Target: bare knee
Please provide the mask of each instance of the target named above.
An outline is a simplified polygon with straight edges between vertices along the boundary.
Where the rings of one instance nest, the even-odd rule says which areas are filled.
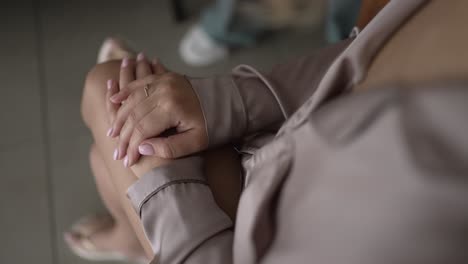
[[[92,166],[98,162],[100,158],[96,144],[93,143],[91,146],[89,154],[89,161],[91,165]]]
[[[105,103],[106,87],[106,83],[108,79],[113,79],[117,80],[119,76],[120,61],[111,61],[107,62],[93,66],[86,76],[81,105],[81,111],[82,117],[86,125],[89,127],[91,126],[94,116],[96,116],[96,111],[105,111]]]

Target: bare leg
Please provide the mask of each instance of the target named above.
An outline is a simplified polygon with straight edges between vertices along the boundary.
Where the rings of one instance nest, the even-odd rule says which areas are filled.
[[[97,150],[103,162],[101,166],[107,171],[117,196],[107,201],[118,201],[126,219],[116,219],[116,222],[123,223],[127,220],[130,224],[139,240],[142,244],[147,256],[152,256],[152,251],[150,246],[146,239],[142,228],[138,221],[138,218],[126,196],[126,191],[130,185],[136,181],[137,177],[129,170],[124,168],[121,162],[112,160],[112,153],[115,146],[115,142],[106,136],[106,131],[109,125],[105,104],[105,83],[107,79],[116,79],[119,75],[119,62],[109,62],[95,66],[88,75],[85,86],[82,102],[82,112],[85,123],[90,129],[94,138]],[[118,206],[111,205],[110,208]],[[113,217],[118,217],[122,215],[116,215]]]
[[[95,145],[92,145],[90,153],[90,164],[95,180],[98,192],[105,206],[109,211],[114,220],[114,224],[107,229],[101,231],[97,234],[90,237],[92,243],[103,250],[110,251],[117,251],[122,253],[125,255],[136,259],[145,255],[145,253],[128,219],[124,210],[121,205],[116,191],[102,157]]]

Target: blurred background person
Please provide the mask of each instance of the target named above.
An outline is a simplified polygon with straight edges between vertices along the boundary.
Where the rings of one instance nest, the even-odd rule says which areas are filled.
[[[219,60],[226,58],[231,50],[246,48],[255,45],[263,36],[269,32],[285,28],[289,26],[313,26],[318,24],[322,15],[321,12],[323,8],[323,0],[314,1],[304,0],[261,0],[257,1],[241,0],[218,0],[202,12],[199,20],[186,34],[181,41],[179,51],[183,60],[190,65],[195,66],[202,66],[211,64]]]
[[[269,33],[291,27],[316,27],[321,24],[321,18],[326,17],[325,37],[329,44],[347,38],[355,24],[359,11],[361,0],[218,0],[203,11],[198,22],[187,32],[180,43],[179,52],[183,60],[188,64],[194,66],[205,66],[227,57],[231,50],[246,48],[254,45]]]

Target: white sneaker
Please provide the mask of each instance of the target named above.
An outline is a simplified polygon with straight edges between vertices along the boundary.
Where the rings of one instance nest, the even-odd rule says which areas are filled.
[[[225,58],[229,55],[229,51],[227,46],[218,43],[214,40],[204,31],[200,25],[196,25],[189,30],[183,38],[180,44],[179,51],[180,55],[185,62],[190,65],[195,66],[204,66],[208,65]]]

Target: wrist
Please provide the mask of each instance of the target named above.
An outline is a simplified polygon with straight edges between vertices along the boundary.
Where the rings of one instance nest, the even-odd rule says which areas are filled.
[[[231,141],[233,139],[239,138],[245,133],[247,126],[247,119],[244,104],[241,96],[230,76],[219,76],[211,78],[193,78],[187,77],[194,91],[198,98],[205,119],[206,131],[208,138],[208,146],[218,146]]]
[[[160,158],[156,156],[141,156],[137,163],[130,167],[130,168],[137,178],[140,178],[147,173],[155,168],[163,166],[168,164],[172,162],[172,159],[166,159]]]

